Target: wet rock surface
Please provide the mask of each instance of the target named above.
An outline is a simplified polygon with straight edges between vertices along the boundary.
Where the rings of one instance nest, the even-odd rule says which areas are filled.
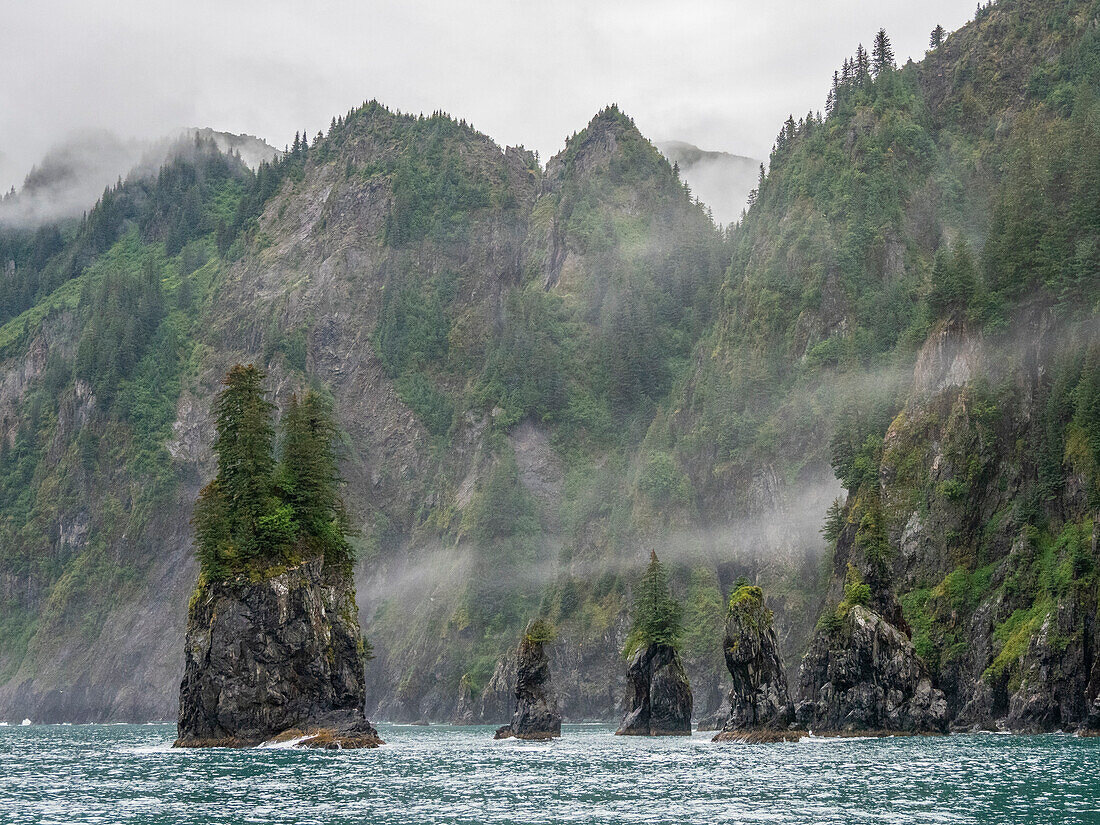
[[[326,567],[319,557],[259,582],[238,579],[201,585],[190,604],[187,627],[185,673],[180,689],[177,747],[227,746],[248,747],[273,739],[301,739],[302,746],[326,748],[375,747],[383,742],[365,716],[364,658],[350,572]]]
[[[949,712],[943,692],[935,687],[927,670],[917,656],[908,637],[879,614],[861,605],[852,605],[838,628],[819,630],[801,664],[796,719],[799,724],[814,731],[873,731],[940,732],[946,729]]]
[[[549,661],[542,642],[525,638],[519,647],[516,689],[516,709],[511,724],[512,732],[516,737],[526,739],[543,739],[561,736],[561,717],[558,700],[551,680]]]
[[[729,715],[717,740],[748,731],[785,730],[794,718],[794,707],[789,695],[775,631],[772,625],[772,613],[764,604],[763,593],[759,587],[748,585],[738,589],[732,596],[723,645],[726,664],[733,679],[733,686],[729,695]]]
[[[545,642],[534,635],[535,624],[528,626],[517,653],[517,668],[515,694],[515,710],[511,723],[498,729],[493,738],[500,739],[514,736],[521,739],[541,740],[561,737],[561,716],[558,698],[552,683],[549,658],[545,649]]]
[[[631,659],[627,675],[626,713],[616,735],[690,735],[693,700],[688,678],[680,657],[674,648],[667,645],[649,645],[638,650]]]

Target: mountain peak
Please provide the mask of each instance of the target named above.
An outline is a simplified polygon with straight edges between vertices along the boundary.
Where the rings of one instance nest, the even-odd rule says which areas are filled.
[[[675,180],[671,166],[660,153],[654,144],[643,135],[632,120],[613,102],[598,112],[581,131],[567,139],[565,148],[548,162],[546,169],[548,180],[559,180],[567,177],[584,178],[610,170],[612,181],[628,179],[638,181],[649,178],[665,183]]]

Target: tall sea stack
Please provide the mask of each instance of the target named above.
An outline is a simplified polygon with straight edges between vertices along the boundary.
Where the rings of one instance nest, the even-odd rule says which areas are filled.
[[[722,730],[714,737],[714,741],[768,741],[795,737],[786,730],[794,718],[794,707],[789,695],[786,678],[778,651],[778,643],[772,623],[772,612],[765,605],[761,587],[745,584],[736,588],[730,597],[723,648],[727,667],[733,679],[733,686],[729,695],[730,714]]]
[[[239,365],[230,370],[216,403],[218,475],[201,493],[193,518],[202,572],[188,611],[184,676],[180,691],[177,747],[252,746],[274,738],[300,740],[303,746],[333,748],[374,747],[383,742],[365,717],[365,648],[358,622],[346,518],[337,491],[334,414],[322,397],[309,391],[301,401],[293,396],[282,420],[283,444],[279,462],[274,459],[273,406],[264,399],[261,371]]]
[[[651,553],[650,562],[641,580],[634,603],[633,626],[628,647],[634,649],[627,674],[626,713],[616,735],[690,735],[693,700],[687,675],[676,647],[681,632],[680,607],[670,594],[667,574],[655,553]]]
[[[521,739],[542,740],[561,737],[561,717],[558,700],[552,684],[548,657],[543,646],[554,638],[552,630],[544,620],[533,620],[527,626],[517,654],[517,673],[515,695],[516,709],[510,724],[497,730],[495,738],[514,736]]]
[[[307,736],[302,744],[320,747],[372,747],[382,743],[376,731],[364,717],[365,691],[363,646],[360,637],[353,581],[348,572],[324,564],[323,558],[314,558],[257,583],[241,578],[200,585],[190,605],[187,628],[185,673],[181,687],[177,746],[251,746],[279,736]]]

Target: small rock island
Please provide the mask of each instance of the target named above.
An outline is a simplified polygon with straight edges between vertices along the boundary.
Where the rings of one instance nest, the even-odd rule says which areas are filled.
[[[514,737],[529,740],[545,740],[561,737],[561,717],[558,700],[551,681],[549,659],[544,646],[552,641],[555,634],[550,624],[544,620],[534,619],[528,624],[519,647],[517,657],[517,673],[515,693],[516,707],[511,723],[498,729],[494,738],[499,739]]]
[[[364,716],[366,647],[359,628],[346,515],[338,493],[335,445],[337,431],[331,406],[318,392],[292,397],[282,419],[282,450],[278,462],[275,457],[274,406],[264,398],[263,373],[254,367],[237,365],[230,370],[215,404],[217,476],[200,494],[193,517],[201,574],[188,611],[184,676],[180,691],[177,747],[249,747],[271,740],[297,740],[303,747],[334,748],[375,747],[384,743]]]
[[[627,651],[633,651],[627,673],[626,713],[616,734],[645,736],[690,735],[693,698],[687,675],[677,649],[681,631],[681,607],[670,594],[667,572],[652,551],[650,561],[640,583],[633,610],[633,627],[627,643]]]
[[[729,715],[721,731],[714,737],[714,741],[735,741],[758,742],[796,739],[803,733],[786,730],[794,718],[794,709],[778,649],[772,611],[765,606],[762,588],[745,582],[737,584],[730,596],[723,647],[726,665],[733,679],[733,686],[729,695]]]

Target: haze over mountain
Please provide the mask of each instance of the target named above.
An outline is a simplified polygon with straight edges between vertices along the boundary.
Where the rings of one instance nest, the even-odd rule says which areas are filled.
[[[634,116],[645,134],[764,158],[783,117],[821,106],[833,68],[880,25],[891,31],[900,62],[923,55],[933,25],[958,28],[974,10],[968,0],[930,0],[921,4],[859,0],[840,4],[793,0],[781,7],[742,0],[688,0],[682,3],[566,0],[553,3],[464,0],[441,7],[433,0],[411,0],[400,4],[331,0],[311,6],[243,0],[229,4],[205,0],[180,5],[118,0],[109,3],[45,0],[6,8],[0,74],[18,80],[0,85],[0,192],[19,185],[47,148],[85,131],[108,130],[125,137],[150,141],[188,124],[257,135],[281,149],[303,128],[312,136],[333,116],[373,96],[404,112],[451,111],[507,145],[525,144],[547,158],[559,150],[562,140],[611,99]]]
[[[712,210],[715,220],[722,224],[729,224],[737,220],[748,205],[749,193],[758,183],[761,161],[751,158],[720,151],[704,151],[692,144],[680,141],[662,141],[655,144],[670,162],[678,165],[681,174],[691,187],[695,195]]]
[[[197,133],[214,141],[221,151],[239,153],[245,164],[254,169],[262,162],[272,160],[277,153],[274,148],[252,135],[234,135],[205,128],[189,128],[153,141],[133,139],[124,140],[109,131],[96,131],[74,136],[48,150],[28,174],[21,187],[13,187],[0,200],[0,223],[21,227],[33,227],[49,221],[78,217],[93,206],[106,188],[131,175],[154,176],[182,141],[191,141]]]
[[[1100,101],[1100,6],[1093,0],[1001,0],[937,41],[924,61],[896,66],[886,32],[853,38],[821,105],[781,122],[745,221],[722,232],[624,108],[604,105],[544,163],[526,148],[502,146],[459,116],[403,114],[372,100],[325,121],[325,130],[255,171],[201,138],[157,172],[111,188],[83,221],[0,233],[0,717],[77,720],[162,718],[175,712],[185,612],[197,573],[189,517],[200,489],[213,475],[211,403],[232,363],[256,363],[278,408],[306,389],[332,396],[339,416],[360,618],[377,656],[366,669],[372,718],[504,721],[515,671],[515,639],[533,615],[558,628],[551,661],[565,719],[614,718],[622,709],[623,661],[633,589],[652,550],[667,564],[684,619],[680,649],[699,717],[720,714],[729,679],[720,645],[731,596],[756,583],[774,612],[775,649],[803,724],[893,729],[1073,729],[1100,726],[1100,584],[1096,513],[1100,498]]]

